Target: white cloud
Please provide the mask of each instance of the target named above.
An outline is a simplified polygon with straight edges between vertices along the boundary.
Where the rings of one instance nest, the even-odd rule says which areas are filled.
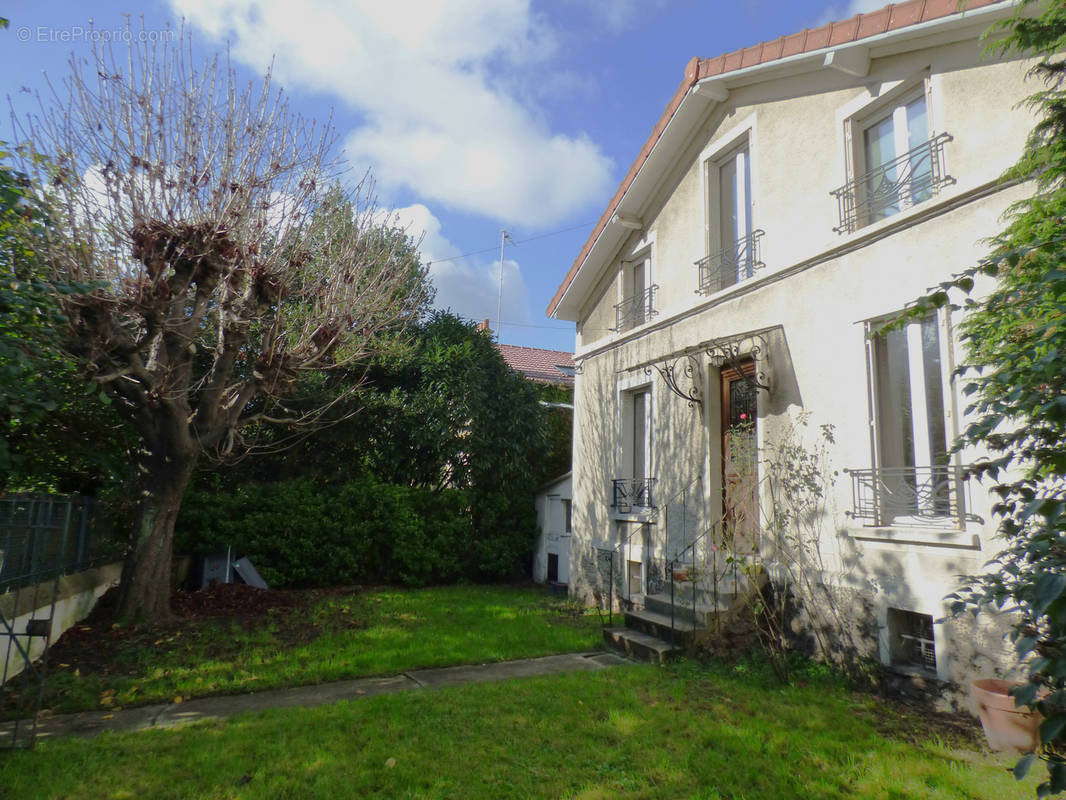
[[[275,74],[282,82],[333,95],[363,115],[364,124],[346,136],[346,155],[355,166],[370,165],[382,187],[405,187],[419,197],[456,209],[529,226],[554,224],[602,198],[609,185],[610,161],[588,137],[553,131],[538,109],[522,101],[512,86],[529,71],[553,72],[548,60],[558,48],[557,35],[531,7],[529,0],[408,0],[399,3],[370,0],[309,0],[296,8],[283,0],[170,0],[187,21],[217,39],[228,38],[234,58],[262,71],[275,58]]]
[[[832,4],[825,9],[815,26],[820,26],[828,23],[847,19],[857,14],[867,13],[881,9],[888,4],[887,0],[849,0],[849,2]]]
[[[419,249],[425,261],[430,261],[430,277],[437,291],[434,306],[441,309],[449,309],[461,316],[478,321],[489,317],[492,328],[496,328],[499,280],[499,261],[485,256],[476,261],[460,257],[460,251],[441,234],[441,223],[424,204],[417,204],[393,211],[395,220],[414,238],[421,241]],[[507,321],[527,324],[531,321],[525,282],[518,261],[504,258],[502,313],[505,330]]]

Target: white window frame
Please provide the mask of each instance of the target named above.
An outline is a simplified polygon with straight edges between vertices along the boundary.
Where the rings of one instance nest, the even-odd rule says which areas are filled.
[[[932,312],[937,328],[940,361],[941,399],[944,416],[944,432],[949,455],[949,466],[960,466],[958,453],[951,453],[950,448],[959,435],[958,408],[954,371],[955,367],[955,342],[950,309],[943,307]],[[895,316],[890,314],[865,323],[868,402],[868,421],[870,433],[871,468],[875,471],[891,467],[884,463],[884,437],[890,433],[883,428],[880,389],[884,377],[877,374],[877,340],[870,334]],[[912,330],[918,321],[907,325],[911,407],[914,418],[911,428],[928,430],[927,407],[924,386],[924,364],[918,356],[920,350],[913,341]],[[914,467],[933,467],[927,439],[920,445],[914,436]],[[959,528],[957,517],[944,517],[944,528]],[[918,376],[923,379],[923,387],[920,393],[916,386]],[[903,522],[892,522],[893,527],[905,526],[905,517]],[[962,503],[964,498],[958,497],[957,502]]]
[[[644,274],[644,287],[645,291],[654,285],[654,263],[655,239],[654,232],[649,232],[645,237],[638,241],[629,254],[619,262],[616,303],[620,304],[635,296],[633,289],[633,277],[636,266],[643,266]],[[623,331],[619,330],[614,331],[616,335],[627,333],[647,323],[657,310],[653,301],[650,307],[645,309],[645,317],[642,322]]]
[[[719,135],[712,144],[702,151],[699,157],[701,185],[701,193],[704,204],[704,223],[705,233],[704,256],[719,252],[722,248],[722,240],[720,202],[720,166],[733,152],[746,144],[751,193],[747,207],[754,221],[759,215],[757,206],[759,181],[758,170],[756,116],[752,113]]]
[[[616,392],[616,401],[619,412],[617,425],[619,446],[616,450],[617,461],[613,478],[632,478],[632,440],[633,436],[632,405],[632,396],[639,392],[646,392],[647,396],[645,407],[645,478],[651,478],[655,476],[654,417],[654,410],[657,400],[656,383],[651,381],[644,375],[634,375],[618,381]]]
[[[932,74],[928,66],[903,79],[869,84],[867,90],[839,108],[836,113],[837,129],[839,133],[838,151],[844,154],[840,176],[835,182],[835,186],[844,186],[867,173],[864,140],[864,133],[867,128],[886,115],[889,110],[902,106],[924,94],[926,103],[927,135],[929,139],[943,131],[943,117],[941,76]],[[852,234],[890,219],[895,219],[923,203],[901,206],[899,212],[878,220],[860,220]],[[906,124],[902,126],[894,125],[897,155],[905,154],[910,149],[907,145],[900,150],[901,138],[906,140]],[[943,175],[949,175],[948,153],[943,152]]]

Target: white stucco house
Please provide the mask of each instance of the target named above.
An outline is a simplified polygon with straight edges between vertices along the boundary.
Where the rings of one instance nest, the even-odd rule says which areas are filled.
[[[954,0],[913,0],[709,59],[692,58],[679,87],[550,303],[548,315],[577,323],[570,593],[577,598],[647,611],[687,563],[703,593],[737,582],[722,563],[760,563],[774,581],[801,562],[805,579],[825,589],[847,623],[850,646],[897,669],[961,686],[974,674],[995,672],[1005,664],[1004,621],[946,620],[957,575],[978,572],[997,549],[989,493],[965,472],[977,453],[950,453],[951,442],[965,426],[965,402],[953,372],[964,355],[957,338],[959,312],[946,308],[882,336],[872,333],[926,290],[983,258],[982,239],[1001,229],[1004,210],[1031,191],[1030,185],[1002,183],[999,175],[1018,158],[1034,119],[1019,102],[1037,88],[1026,83],[1027,61],[987,56],[980,34],[1013,11],[1009,0],[971,0],[962,12]],[[798,563],[767,528],[782,491],[767,472],[766,460],[787,441],[824,460],[824,497],[805,511],[802,526],[810,546]],[[822,426],[832,426],[832,443],[822,438]]]
[[[572,535],[572,474],[568,473],[538,488],[535,497],[538,533],[533,560],[533,578],[535,582],[553,585],[567,585],[569,580],[570,546]]]

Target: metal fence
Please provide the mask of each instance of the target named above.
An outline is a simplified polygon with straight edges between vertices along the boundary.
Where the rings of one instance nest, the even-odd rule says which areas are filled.
[[[0,499],[0,592],[31,585],[93,566],[105,554],[92,542],[89,523],[94,503],[90,498],[74,496],[28,495],[10,495]]]
[[[36,740],[37,720],[47,668],[46,654],[55,628],[55,612],[61,576],[81,571],[114,558],[117,551],[104,540],[93,541],[90,522],[94,504],[91,499],[76,496],[29,495],[11,495],[0,498],[0,603],[0,704],[16,721],[0,727],[0,749],[30,748]]]

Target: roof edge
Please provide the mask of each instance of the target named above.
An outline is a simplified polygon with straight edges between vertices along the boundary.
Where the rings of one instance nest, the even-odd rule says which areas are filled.
[[[577,257],[547,306],[546,317],[553,317],[575,278],[633,183],[638,176],[692,88],[702,81],[773,66],[797,57],[809,56],[833,47],[843,47],[892,33],[907,34],[924,23],[945,21],[952,17],[971,19],[1015,6],[1018,0],[908,0],[902,3],[888,5],[881,9],[792,34],[708,59],[693,57],[686,65],[684,78],[583,246]]]

